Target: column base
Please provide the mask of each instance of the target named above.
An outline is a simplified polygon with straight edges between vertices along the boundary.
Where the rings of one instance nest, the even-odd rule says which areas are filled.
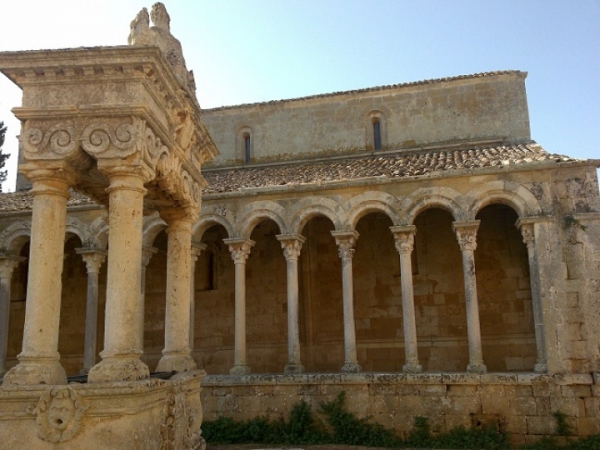
[[[121,381],[133,381],[148,378],[150,374],[147,365],[140,360],[138,356],[129,354],[130,355],[103,357],[102,361],[89,370],[88,377],[88,383],[97,383]]]
[[[64,369],[57,358],[41,357],[18,356],[19,364],[8,371],[3,378],[3,386],[17,386],[42,384],[51,385],[67,385],[67,377]]]
[[[467,372],[472,373],[477,373],[482,374],[487,373],[487,367],[483,364],[469,364],[467,367]]]
[[[285,366],[284,371],[285,374],[300,374],[305,372],[305,368],[303,365],[299,364],[289,364]]]
[[[354,373],[359,372],[362,370],[361,366],[357,363],[345,363],[341,370],[343,372],[347,372]]]
[[[534,366],[534,372],[537,373],[546,373],[548,372],[548,368],[546,363],[536,363]]]
[[[177,353],[164,353],[158,364],[156,370],[158,372],[185,372],[196,369],[196,363],[189,354]]]
[[[246,375],[250,373],[251,371],[249,366],[245,365],[236,365],[230,369],[230,374],[233,375]]]
[[[410,363],[411,364],[407,364],[403,365],[403,369],[402,369],[404,373],[421,373],[422,371],[422,366],[423,365]]]

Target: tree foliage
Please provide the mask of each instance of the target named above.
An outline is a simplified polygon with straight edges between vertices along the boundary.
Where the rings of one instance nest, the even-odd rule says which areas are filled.
[[[5,138],[5,134],[7,129],[4,125],[4,122],[0,122],[0,192],[2,192],[2,185],[6,180],[7,175],[7,171],[3,169],[6,161],[11,154],[4,154],[2,149],[4,142]]]

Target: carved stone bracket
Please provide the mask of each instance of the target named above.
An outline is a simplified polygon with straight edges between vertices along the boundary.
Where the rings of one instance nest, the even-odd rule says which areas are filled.
[[[395,247],[399,253],[411,253],[414,248],[414,237],[416,233],[416,227],[413,225],[409,226],[395,226],[390,228],[394,236],[395,242]]]
[[[235,238],[225,239],[222,241],[229,246],[229,250],[232,258],[235,264],[244,264],[248,258],[250,254],[251,249],[255,244],[255,242],[249,239]]]
[[[284,255],[287,260],[298,260],[302,246],[306,239],[303,235],[292,234],[290,235],[276,235],[277,239],[281,242],[282,249],[284,250]]]
[[[357,240],[359,236],[358,232],[354,231],[331,231],[332,236],[335,238],[338,248],[338,252],[339,256],[343,261],[347,260],[352,259],[355,250],[354,248]]]

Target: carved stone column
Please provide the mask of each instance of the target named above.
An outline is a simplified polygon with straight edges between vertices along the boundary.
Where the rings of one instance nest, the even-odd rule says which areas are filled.
[[[55,169],[39,169],[35,166],[26,167],[22,166],[21,170],[32,181],[33,187],[30,192],[33,197],[31,239],[31,250],[29,260],[29,273],[22,352],[18,356],[19,364],[11,369],[4,377],[4,385],[67,384],[66,374],[59,361],[58,344],[61,297],[62,285],[61,278],[63,267],[66,220],[66,203],[69,196],[68,189],[75,181],[74,177],[62,167]]]
[[[416,320],[414,304],[412,267],[411,254],[414,248],[414,236],[416,233],[416,228],[413,224],[412,226],[398,226],[390,227],[394,236],[396,249],[398,250],[400,257],[400,263],[402,294],[403,324],[405,347],[405,363],[403,367],[403,371],[409,373],[420,373],[423,367],[419,364],[416,325]]]
[[[197,216],[193,211],[183,208],[170,208],[161,210],[161,216],[168,226],[167,230],[168,238],[165,331],[165,346],[162,357],[157,366],[157,372],[168,372],[173,371],[182,372],[195,369],[196,365],[190,354],[189,340],[190,336],[190,304],[191,294],[190,290],[191,260],[191,246],[192,226]]]
[[[246,307],[245,284],[245,273],[246,261],[255,242],[249,239],[235,238],[223,239],[225,244],[229,246],[230,253],[235,265],[235,336],[234,365],[230,371],[231,375],[242,375],[250,373],[250,369],[247,364],[246,355]]]
[[[7,256],[0,256],[0,376],[6,372],[6,366],[8,346],[8,337],[11,293],[11,281],[13,272],[20,262],[27,259],[23,257]]]
[[[476,276],[474,256],[474,252],[477,246],[476,241],[476,236],[480,221],[476,220],[464,222],[454,222],[453,226],[462,254],[467,320],[469,352],[469,363],[467,367],[467,372],[480,373],[485,373],[487,369],[483,362],[481,336],[476,280]]]
[[[92,249],[80,248],[75,251],[81,255],[86,264],[87,272],[87,289],[86,312],[84,350],[83,373],[89,373],[89,371],[96,363],[97,331],[98,309],[98,279],[100,268],[105,261],[107,252],[102,250]]]
[[[540,282],[540,274],[535,244],[535,225],[533,221],[525,219],[518,219],[517,226],[521,231],[523,238],[523,242],[527,245],[530,274],[530,280],[536,343],[536,363],[533,368],[536,373],[546,373],[548,369],[546,351],[546,347],[542,309],[542,302]]]
[[[158,249],[150,246],[143,245],[142,250],[141,278],[141,310],[140,317],[141,323],[139,327],[140,335],[139,339],[141,343],[141,349],[143,352],[144,346],[144,337],[145,315],[145,299],[146,279],[147,267],[153,255],[157,253]]]
[[[342,368],[342,372],[360,372],[361,368],[357,360],[356,336],[355,329],[353,298],[353,280],[352,259],[356,240],[359,236],[358,232],[354,231],[331,231],[332,236],[335,238],[338,249],[338,254],[342,261],[343,306],[345,362]]]
[[[134,167],[118,167],[103,169],[110,180],[109,193],[109,228],[116,231],[109,233],[107,279],[104,350],[100,354],[103,360],[89,371],[88,382],[100,382],[133,380],[147,378],[149,374],[148,367],[140,359],[142,352],[141,332],[142,321],[139,316],[143,314],[142,298],[140,294],[141,278],[143,210],[143,203],[145,192],[144,184],[148,176]]]
[[[190,352],[194,353],[193,352],[194,348],[195,330],[195,269],[198,258],[201,254],[206,248],[206,244],[199,243],[197,244],[193,244],[191,248],[190,279],[190,323],[189,342]]]
[[[284,373],[292,374],[304,372],[304,367],[301,363],[300,343],[299,332],[299,297],[298,274],[298,261],[302,246],[306,239],[300,235],[292,234],[294,235],[278,235],[277,238],[281,243],[287,263],[287,285],[288,339],[288,363],[284,369]]]

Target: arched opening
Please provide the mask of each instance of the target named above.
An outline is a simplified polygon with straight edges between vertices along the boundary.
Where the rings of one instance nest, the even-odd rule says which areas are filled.
[[[358,357],[359,363],[364,371],[401,371],[404,360],[401,287],[400,278],[399,257],[390,228],[393,224],[387,215],[380,213],[373,213],[360,218],[355,229],[360,234],[353,259],[354,285],[354,304]]]
[[[527,251],[520,232],[515,225],[518,215],[511,207],[501,204],[491,204],[479,211],[476,218],[481,221],[478,230],[475,257],[479,310],[484,361],[489,371],[532,371],[536,360],[536,349],[529,267]]]
[[[163,230],[157,234],[152,244],[155,251],[150,258],[146,270],[146,274],[144,284],[144,352],[142,359],[148,366],[152,372],[162,356],[162,350],[164,349],[165,327],[166,294],[167,255],[168,237],[167,232]]]
[[[308,221],[303,228],[302,233],[306,240],[302,248],[299,262],[300,312],[300,337],[302,362],[307,372],[339,372],[344,363],[344,341],[341,264],[335,241],[331,233],[334,228],[333,223],[327,218],[319,216]]]
[[[467,325],[462,266],[462,256],[452,226],[454,220],[451,214],[439,208],[430,208],[421,212],[415,220],[416,231],[413,262],[414,296],[419,359],[424,371],[434,372],[449,371],[465,371],[469,359],[467,332]]]
[[[234,268],[228,247],[222,240],[229,237],[225,228],[221,225],[213,225],[202,234],[201,241],[206,247],[200,255],[196,264],[194,276],[194,335],[193,356],[198,365],[211,374],[228,374],[234,362],[233,356],[235,329],[235,277]]]
[[[281,245],[275,236],[281,233],[278,226],[274,221],[268,219],[260,222],[253,230],[250,238],[256,243],[249,255],[246,266],[246,327],[247,361],[253,373],[272,373],[281,372],[288,361],[287,346],[288,339],[287,324],[287,287],[286,262]]]
[[[6,370],[10,369],[18,363],[17,356],[22,349],[24,324],[25,318],[26,298],[28,279],[28,259],[26,259],[15,268],[12,275],[11,284],[11,295],[9,307],[9,322],[7,352]],[[26,240],[18,252],[19,256],[28,258],[30,249],[30,241]]]
[[[64,256],[62,278],[62,289],[58,349],[61,363],[68,375],[78,374],[83,368],[84,345],[85,339],[87,284],[87,270],[86,265],[81,256],[76,253],[75,249],[83,246],[79,236],[67,234],[64,249]]]

